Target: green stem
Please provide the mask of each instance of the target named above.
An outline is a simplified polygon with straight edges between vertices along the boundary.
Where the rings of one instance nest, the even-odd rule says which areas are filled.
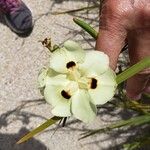
[[[84,7],[77,9],[70,10],[59,12],[54,12],[51,14],[56,15],[57,15],[69,13],[73,13],[86,10],[94,9],[99,7],[99,5],[95,5],[93,6]]]
[[[130,78],[136,74],[144,69],[148,68],[149,66],[150,68],[150,57],[147,57],[145,58],[136,64],[127,69],[118,75],[116,79],[118,85],[119,84],[123,82],[129,78]]]
[[[73,18],[73,21],[83,29],[88,33],[95,39],[97,39],[98,35],[98,32],[92,27],[88,24],[82,20],[75,18]]]

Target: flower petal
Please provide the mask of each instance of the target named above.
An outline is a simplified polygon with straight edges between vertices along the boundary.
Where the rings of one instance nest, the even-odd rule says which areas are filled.
[[[40,72],[38,78],[38,84],[39,88],[43,88],[45,86],[46,82],[46,77],[49,76],[50,77],[58,75],[58,73],[53,70],[49,68],[43,68]]]
[[[117,85],[115,79],[115,75],[113,71],[111,70],[106,71],[105,73],[98,77],[95,77],[97,81],[97,87],[94,89],[90,89],[88,90],[91,97],[93,101],[96,105],[99,104],[104,104],[110,100],[112,100],[110,99],[114,96]]]
[[[75,117],[82,121],[87,123],[92,121],[95,118],[97,110],[95,105],[91,102],[91,99],[87,91],[83,90],[79,90],[74,94],[76,95],[72,96],[71,111]]]
[[[116,80],[116,76],[115,72],[111,69],[109,68],[105,73],[100,76],[101,84],[104,85],[115,85],[116,88],[117,85]]]
[[[66,75],[63,75],[61,74],[54,77],[47,77],[46,81],[46,85],[44,91],[44,96],[46,101],[53,106],[53,108],[52,113],[57,116],[66,117],[71,115],[70,109],[71,99],[71,95],[75,93],[78,88],[78,84],[76,82],[66,79]],[[63,94],[61,93],[64,92]],[[70,95],[65,95],[68,94]],[[70,96],[69,98],[67,97]]]
[[[57,86],[55,85],[47,85],[44,91],[44,96],[46,101],[53,106],[53,108],[52,113],[57,116],[69,116],[71,115],[70,110],[70,105],[71,101],[66,99],[62,97],[61,92],[63,89],[63,87],[58,85]]]
[[[76,60],[78,61],[76,62],[83,62],[85,57],[85,52],[79,44],[73,41],[69,40],[67,40],[64,44],[64,46],[68,51],[74,55]]]
[[[68,51],[64,48],[60,48],[62,49],[58,49],[52,53],[50,60],[50,68],[51,68],[57,72],[62,73],[67,73],[68,71],[67,64],[70,62],[75,62],[75,63],[77,62],[74,55]]]
[[[54,107],[60,103],[61,103],[62,97],[60,96],[61,90],[64,88],[59,86],[54,85],[56,86],[48,85],[45,87],[44,94],[45,100]]]
[[[83,50],[79,44],[78,43],[71,40],[67,40],[66,42],[65,40],[64,47],[69,51],[75,51],[80,50],[78,51],[83,51]]]
[[[48,69],[47,68],[43,68],[40,72],[38,78],[38,85],[41,89],[42,88],[45,86],[45,77],[46,79]]]
[[[54,85],[65,86],[70,82],[67,78],[66,80],[66,75],[62,74],[59,74],[59,75],[52,77],[47,76],[45,80],[47,80],[45,82],[47,87],[48,84],[49,85]]]
[[[66,76],[64,75],[58,75],[55,77],[47,77],[46,80],[46,85],[44,91],[44,96],[47,102],[53,106],[54,107],[58,104],[62,102],[60,101],[67,101],[62,99],[63,97],[61,96],[61,92],[67,84],[69,84],[70,81],[66,79]]]
[[[95,74],[95,73],[99,75],[103,73],[108,69],[109,65],[109,59],[107,55],[102,52],[94,50],[86,52],[85,60],[84,63],[79,66],[79,68],[84,75]]]
[[[68,101],[68,102],[60,104],[61,105],[58,105],[52,109],[52,114],[56,116],[62,117],[66,117],[71,116],[70,107],[71,101]]]

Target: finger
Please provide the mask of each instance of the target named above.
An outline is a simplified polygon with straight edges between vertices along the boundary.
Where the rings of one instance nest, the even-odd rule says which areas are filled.
[[[106,1],[107,2],[103,5],[102,10],[100,17],[100,21],[99,32],[98,38],[96,42],[96,49],[104,52],[109,56],[110,60],[110,67],[115,70],[117,62],[119,55],[119,54],[125,43],[125,41],[127,33],[124,27],[124,22],[122,18],[122,14],[118,14],[120,13],[116,12],[117,8],[113,9],[114,2],[113,4],[111,4]]]
[[[141,97],[142,93],[144,93],[146,89],[145,90],[147,83],[148,85],[149,76],[144,74],[137,74],[139,75],[135,75],[132,79],[131,77],[127,82],[126,90],[127,92],[127,97],[129,97],[131,99],[135,100],[139,100]]]
[[[150,94],[150,78],[148,82],[146,85],[145,90],[144,88],[144,93]]]
[[[136,63],[142,59],[148,56],[150,56],[150,29],[141,29],[134,31],[130,32],[128,37],[129,51],[130,61],[131,65],[135,64]],[[144,91],[145,88],[148,83],[148,81],[150,77],[150,68],[148,68],[131,78],[127,81],[127,86],[126,88],[127,92],[127,96],[132,99],[140,99],[141,95]]]

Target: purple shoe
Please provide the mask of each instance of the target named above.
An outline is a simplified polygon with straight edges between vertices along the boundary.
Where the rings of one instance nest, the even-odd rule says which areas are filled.
[[[32,17],[32,16],[31,12],[27,6],[20,0],[0,0],[0,10],[4,15],[5,20],[7,25],[9,26],[11,30],[18,34],[25,35],[29,34],[29,32],[30,34],[33,28]]]

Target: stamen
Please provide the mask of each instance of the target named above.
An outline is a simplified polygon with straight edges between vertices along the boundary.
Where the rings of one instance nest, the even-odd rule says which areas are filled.
[[[70,96],[66,91],[62,90],[64,91],[61,91],[61,94],[64,98],[69,99],[71,98],[71,94]]]
[[[71,62],[68,62],[66,66],[68,69],[73,67],[77,65],[76,64],[74,61],[69,61]]]
[[[94,78],[92,78],[91,81],[91,89],[96,89],[97,85],[97,80]]]

